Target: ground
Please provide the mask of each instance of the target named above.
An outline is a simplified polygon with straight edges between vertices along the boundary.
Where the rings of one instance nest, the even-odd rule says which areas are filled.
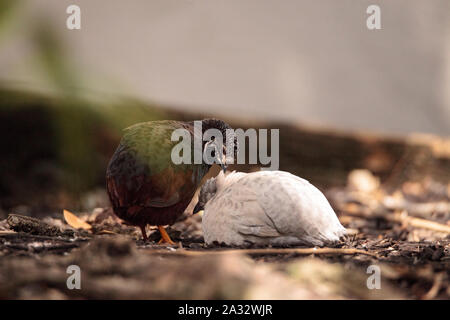
[[[167,229],[177,246],[158,245],[159,231],[149,227],[150,240],[144,243],[137,228],[123,224],[112,212],[111,208],[98,208],[90,212],[73,215],[44,216],[39,219],[15,214],[0,222],[0,298],[24,299],[28,298],[73,299],[125,299],[170,298],[207,299],[215,298],[224,299],[331,299],[446,299],[450,298],[450,186],[429,179],[422,182],[405,182],[396,190],[388,189],[367,171],[357,170],[350,173],[347,185],[326,190],[326,194],[344,226],[348,229],[349,235],[339,243],[327,248],[287,247],[281,248],[259,248],[250,246],[243,248],[231,248],[218,244],[207,247],[203,241],[200,215],[188,216]],[[81,290],[67,288],[67,267],[75,264],[81,269]],[[373,265],[381,274],[379,290],[375,279]]]

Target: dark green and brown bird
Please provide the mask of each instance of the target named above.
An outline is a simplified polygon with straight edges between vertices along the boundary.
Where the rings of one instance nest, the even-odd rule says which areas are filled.
[[[153,121],[136,124],[126,129],[119,145],[109,163],[106,175],[107,189],[109,197],[116,215],[127,223],[140,227],[144,240],[148,240],[145,229],[146,225],[157,225],[162,237],[161,242],[173,243],[163,226],[173,224],[188,206],[203,177],[208,171],[211,165],[203,160],[203,156],[207,149],[213,147],[213,151],[209,153],[225,172],[226,166],[226,147],[229,141],[233,141],[233,156],[237,150],[237,140],[229,124],[213,118],[195,122],[201,125],[201,130],[194,130],[194,122],[168,121]],[[190,136],[191,150],[191,160],[177,165],[173,160],[173,149],[180,141],[172,141],[172,133],[178,129]],[[225,141],[218,143],[215,137],[203,141],[203,135],[207,129],[218,129],[222,135]],[[194,161],[194,154],[200,147],[201,161]],[[200,139],[194,145],[194,132],[196,139]]]

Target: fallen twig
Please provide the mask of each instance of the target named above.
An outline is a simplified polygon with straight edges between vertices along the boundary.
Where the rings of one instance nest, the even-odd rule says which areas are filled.
[[[397,213],[391,214],[386,217],[388,221],[396,222],[401,223],[405,223],[414,227],[416,227],[450,234],[450,226],[439,223],[432,221],[420,218],[411,217],[406,214],[406,211],[401,213]]]
[[[439,292],[440,289],[444,278],[444,273],[442,272],[437,274],[436,275],[433,284],[431,288],[426,294],[421,297],[422,300],[430,300],[435,298]]]
[[[0,236],[5,235],[15,234],[18,232],[11,230],[7,230],[5,231],[0,231]]]
[[[450,233],[450,226],[439,223],[425,219],[412,217],[408,216],[407,211],[393,213],[375,214],[368,214],[362,210],[361,211],[353,210],[343,210],[346,215],[364,218],[369,219],[383,219],[387,221],[403,224],[409,225],[413,227],[421,228],[444,233]]]
[[[343,254],[345,255],[360,254],[372,256],[378,258],[378,254],[371,252],[357,249],[349,248],[279,248],[270,248],[266,249],[262,248],[256,249],[236,249],[214,250],[196,251],[190,250],[180,249],[173,251],[164,250],[160,249],[149,251],[150,253],[179,255],[188,256],[198,256],[212,254],[230,254],[237,253],[253,255],[263,255],[284,254],[288,254],[292,253],[304,255],[317,254]]]

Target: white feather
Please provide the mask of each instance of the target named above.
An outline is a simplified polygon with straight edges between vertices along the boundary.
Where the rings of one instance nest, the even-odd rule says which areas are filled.
[[[307,181],[289,173],[281,171],[261,171],[252,173],[233,172],[227,175],[220,174],[216,179],[217,187],[217,193],[205,206],[202,225],[205,241],[209,244],[215,241],[231,245],[241,245],[247,242],[259,244],[294,244],[323,245],[329,242],[336,241],[346,233],[345,229],[340,223],[334,211],[321,191]]]

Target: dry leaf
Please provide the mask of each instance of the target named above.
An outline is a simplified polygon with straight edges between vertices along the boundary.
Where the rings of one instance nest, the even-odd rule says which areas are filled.
[[[79,218],[75,215],[67,210],[63,210],[64,217],[66,222],[72,227],[77,229],[81,229],[88,230],[92,228],[92,226]]]
[[[12,231],[8,230],[7,230],[5,231],[0,231],[0,235],[6,235],[18,233],[15,231],[10,230]]]

